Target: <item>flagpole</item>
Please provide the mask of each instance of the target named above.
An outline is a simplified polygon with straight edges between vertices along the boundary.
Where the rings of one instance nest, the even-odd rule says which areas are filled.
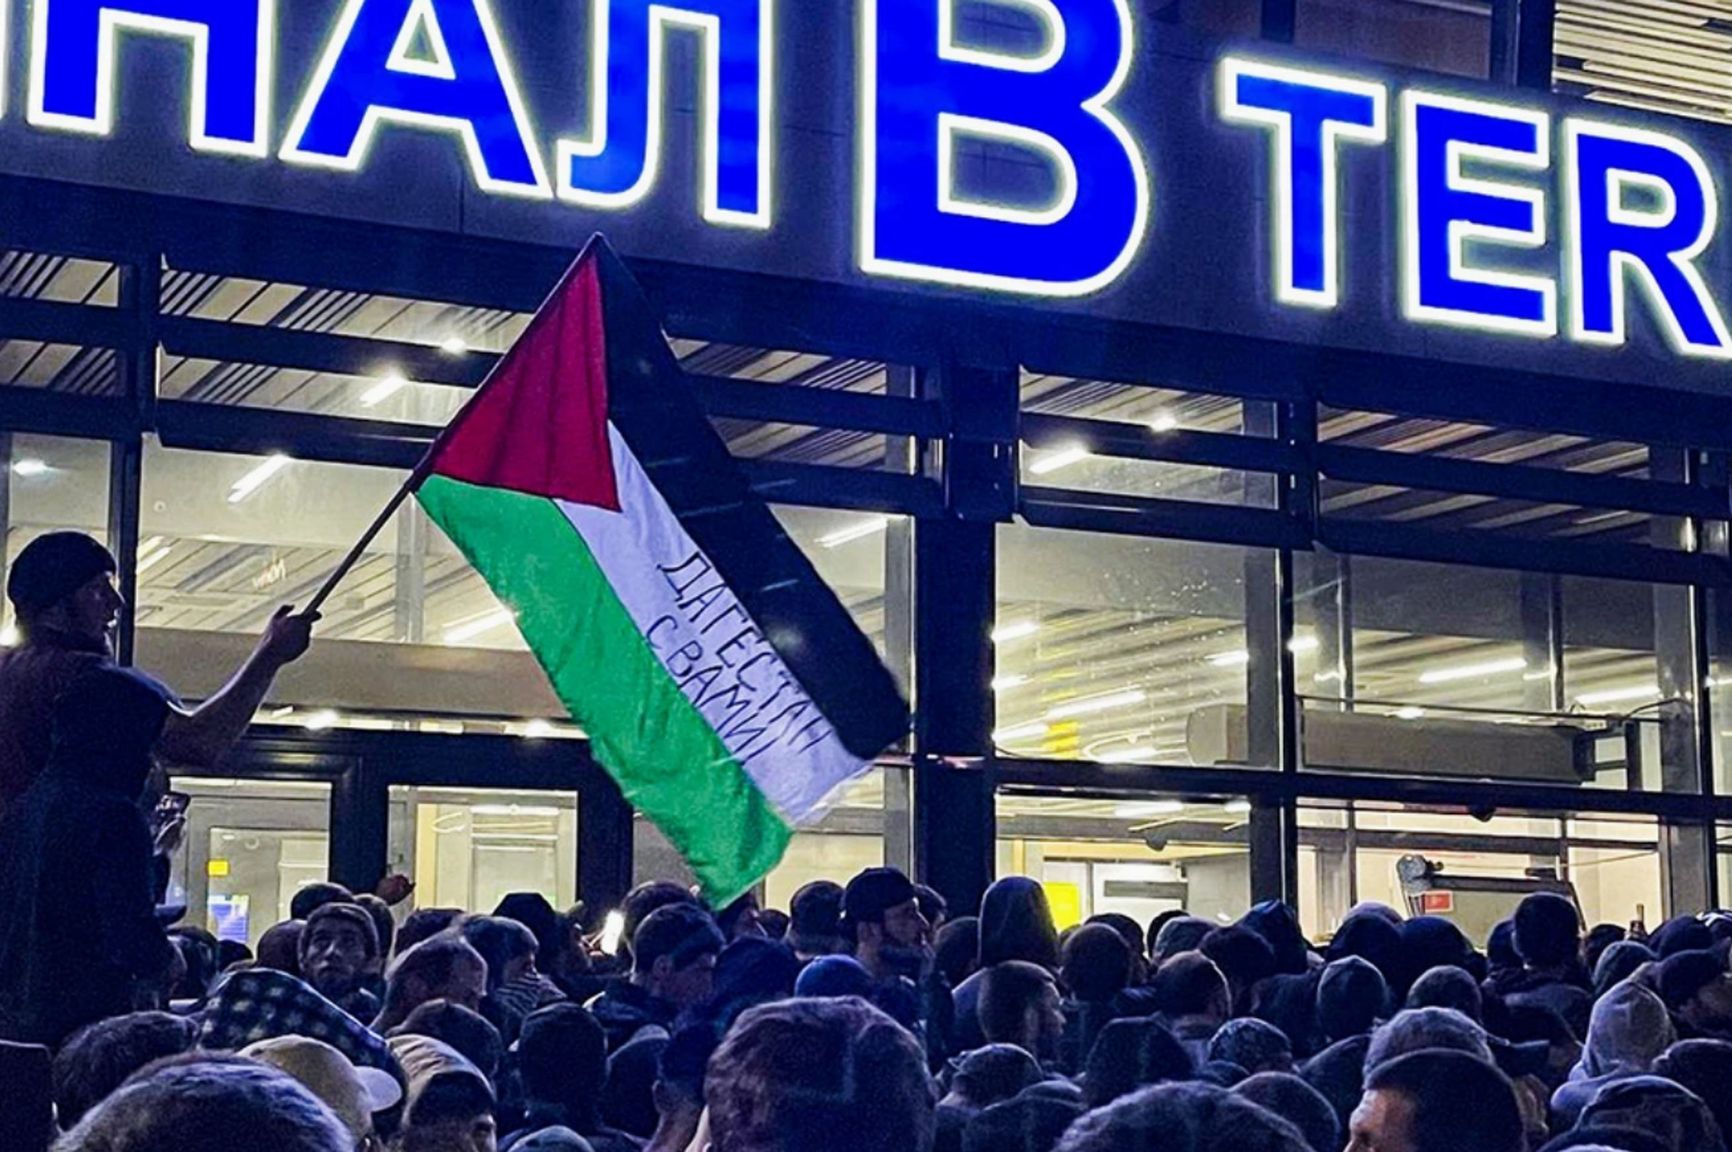
[[[359,561],[365,550],[375,539],[412,493],[419,489],[431,473],[433,461],[441,448],[463,422],[509,355],[502,356],[458,413],[438,435],[419,464],[328,578],[304,611],[309,613],[318,611]],[[561,277],[535,314],[538,319],[549,302],[558,296],[570,277],[601,237],[598,232],[586,242],[575,261]],[[0,0],[1,11],[6,0]]]
[[[338,586],[360,560],[366,549],[378,536],[390,520],[401,508],[410,495],[419,488],[426,477],[427,461],[432,459],[431,451],[426,458],[406,480],[376,517],[360,538],[353,545],[304,610],[307,614],[319,611]]]

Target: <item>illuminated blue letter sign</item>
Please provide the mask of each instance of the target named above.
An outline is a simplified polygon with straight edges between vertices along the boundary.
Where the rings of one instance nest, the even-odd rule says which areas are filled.
[[[200,151],[262,157],[268,154],[268,129],[274,41],[274,0],[35,0],[28,119],[32,125],[98,135],[110,134],[114,121],[117,42],[121,30],[187,39],[192,48],[189,140]]]
[[[1148,179],[1139,147],[1107,107],[1128,74],[1133,54],[1133,20],[1123,0],[980,0],[991,5],[1021,7],[1045,28],[1045,47],[1037,55],[1012,55],[958,45],[953,0],[862,0],[860,264],[869,274],[1050,296],[1079,296],[1104,288],[1124,273],[1141,244],[1151,207]],[[958,136],[995,141],[1041,157],[1057,185],[1050,203],[1041,206],[1011,205],[958,195],[955,150]]]
[[[1466,176],[1465,161],[1542,173],[1550,167],[1550,118],[1545,114],[1411,90],[1403,95],[1403,143],[1405,222],[1403,306],[1409,319],[1546,337],[1557,334],[1557,287],[1554,278],[1470,268],[1466,250],[1469,243],[1540,249],[1547,241],[1544,191]]]
[[[658,178],[663,136],[666,39],[673,28],[691,29],[702,37],[705,136],[702,213],[710,223],[755,228],[770,227],[773,173],[774,11],[770,0],[595,0],[592,16],[591,114],[587,137],[558,143],[559,195],[564,199],[591,207],[614,209],[632,206],[648,194]]]
[[[1587,342],[1621,346],[1626,338],[1626,282],[1633,276],[1677,352],[1722,358],[1732,354],[1732,343],[1723,316],[1694,262],[1712,240],[1718,224],[1717,191],[1705,162],[1689,145],[1671,136],[1584,120],[1565,121],[1568,234],[1573,336]],[[1635,192],[1652,198],[1650,203],[1632,200]]]
[[[1227,57],[1221,64],[1218,92],[1221,116],[1228,121],[1272,128],[1271,179],[1275,252],[1275,296],[1285,304],[1332,308],[1339,302],[1338,143],[1344,141],[1378,144],[1387,137],[1387,91],[1380,85]]]
[[[294,120],[281,156],[287,161],[351,171],[361,168],[380,123],[390,122],[457,133],[462,139],[476,183],[485,191],[551,199],[552,189],[488,0],[349,0]]]

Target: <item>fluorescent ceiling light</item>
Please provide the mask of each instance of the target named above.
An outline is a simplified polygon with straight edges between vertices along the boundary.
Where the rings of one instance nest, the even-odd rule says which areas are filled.
[[[326,709],[316,712],[307,717],[303,724],[306,729],[312,731],[320,731],[332,728],[338,724],[340,720],[339,714],[333,710]]]
[[[237,504],[248,499],[292,462],[291,457],[279,453],[271,456],[237,480],[231,488],[228,498],[228,503]]]
[[[1158,433],[1163,433],[1175,430],[1179,427],[1179,420],[1170,413],[1163,412],[1155,416],[1149,423],[1149,428]]]
[[[1482,678],[1495,675],[1522,671],[1527,668],[1527,659],[1519,656],[1478,663],[1439,668],[1422,673],[1419,677],[1419,683],[1430,685]]]
[[[1014,743],[1042,739],[1051,731],[1048,724],[1038,721],[995,730],[993,736],[995,743]]]
[[[460,336],[454,335],[441,342],[440,347],[443,352],[452,355],[461,355],[469,352],[469,346],[466,340]]]
[[[363,407],[372,408],[382,403],[408,386],[409,382],[406,377],[399,373],[392,373],[385,376],[361,396],[360,401]]]
[[[1576,698],[1576,703],[1589,707],[1598,705],[1639,700],[1657,697],[1661,694],[1658,685],[1653,683],[1649,683],[1580,694]]]
[[[513,613],[505,609],[499,609],[447,627],[443,632],[443,638],[446,644],[459,644],[479,637],[514,621]]]
[[[1040,622],[1029,620],[1011,622],[997,627],[991,634],[992,641],[996,644],[1006,643],[1030,637],[1041,631]]]
[[[1405,706],[1396,710],[1393,715],[1398,719],[1411,721],[1422,718],[1425,714],[1425,709],[1417,706]]]
[[[889,525],[889,518],[880,516],[858,521],[836,531],[820,537],[818,544],[825,549],[834,549],[849,543],[875,536],[886,531]]]
[[[15,461],[12,465],[12,470],[16,476],[26,478],[39,477],[51,471],[50,467],[44,460],[37,458],[25,458]]]
[[[1116,805],[1113,811],[1115,818],[1130,820],[1178,814],[1184,811],[1186,805],[1180,800],[1159,800],[1143,802],[1129,802]]]
[[[1207,663],[1215,667],[1224,668],[1236,667],[1248,665],[1250,661],[1250,653],[1244,649],[1237,649],[1213,654],[1205,658]]]
[[[1129,689],[1113,693],[1075,700],[1053,707],[1045,713],[1044,720],[1053,721],[1085,716],[1142,703],[1147,699],[1147,693],[1140,689]]]
[[[991,683],[992,691],[997,692],[1005,692],[1022,686],[1028,683],[1029,677],[1022,675],[1006,675],[995,678]]]
[[[1109,750],[1095,755],[1094,759],[1099,763],[1113,764],[1153,763],[1167,756],[1185,752],[1184,746],[1176,746],[1135,745]]]
[[[1320,639],[1314,635],[1297,635],[1288,643],[1288,650],[1294,654],[1300,654],[1312,652],[1318,650],[1321,645]]]
[[[1250,801],[1245,799],[1237,799],[1226,802],[1223,806],[1223,811],[1230,815],[1248,815],[1252,810],[1252,805]]]
[[[1080,446],[1073,446],[1055,450],[1041,456],[1028,466],[1029,473],[1038,476],[1048,475],[1073,466],[1091,458],[1093,453]]]
[[[8,621],[0,630],[0,648],[14,648],[20,643],[21,636],[15,623]]]
[[[140,545],[138,552],[140,557],[136,570],[138,574],[142,575],[158,565],[170,555],[174,545],[160,536],[155,536]]]
[[[554,730],[552,725],[547,721],[542,719],[533,719],[526,724],[523,731],[523,736],[528,739],[541,739],[552,735]]]
[[[471,812],[473,816],[556,818],[560,815],[560,809],[556,807],[536,806],[524,806],[512,804],[483,804],[472,806]]]

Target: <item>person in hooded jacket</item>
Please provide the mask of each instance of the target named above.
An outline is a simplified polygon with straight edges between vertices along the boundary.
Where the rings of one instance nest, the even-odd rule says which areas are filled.
[[[54,1046],[82,1025],[151,1005],[177,955],[155,915],[153,834],[139,802],[152,766],[151,752],[169,715],[170,701],[162,686],[130,671],[106,665],[88,672],[63,693],[53,709],[53,746],[46,769],[6,816],[0,856],[0,1038]]]
[[[1035,881],[1024,877],[1006,877],[995,882],[983,896],[979,921],[979,970],[954,990],[955,1025],[954,1049],[968,1051],[986,1042],[977,1017],[983,972],[1006,961],[1024,961],[1057,973],[1061,964],[1058,934],[1044,889]]]
[[[1563,1132],[1572,1126],[1604,1085],[1617,1080],[1650,1073],[1654,1064],[1676,1040],[1675,1030],[1664,1002],[1656,994],[1632,982],[1614,986],[1594,1007],[1582,1056],[1567,1080],[1552,1096],[1553,1131]]]

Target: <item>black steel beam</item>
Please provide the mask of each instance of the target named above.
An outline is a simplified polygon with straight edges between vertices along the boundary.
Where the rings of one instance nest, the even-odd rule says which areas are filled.
[[[1657,515],[1725,519],[1732,511],[1725,491],[1686,484],[1579,473],[1531,466],[1497,464],[1435,456],[1324,444],[1315,447],[1317,470],[1330,479],[1354,483],[1387,485],[1432,491],[1492,495],[1512,499],[1641,512]]]
[[[1611,545],[1521,538],[1481,531],[1443,532],[1383,521],[1325,518],[1318,524],[1317,541],[1332,551],[1457,565],[1546,572],[1659,583],[1682,584],[1696,583],[1714,587],[1732,587],[1732,566],[1715,557],[1633,545]]]
[[[1298,519],[1275,510],[1227,506],[1051,488],[1024,487],[1018,511],[1032,525],[1128,535],[1155,536],[1254,547],[1285,547],[1308,549],[1312,542]]]

